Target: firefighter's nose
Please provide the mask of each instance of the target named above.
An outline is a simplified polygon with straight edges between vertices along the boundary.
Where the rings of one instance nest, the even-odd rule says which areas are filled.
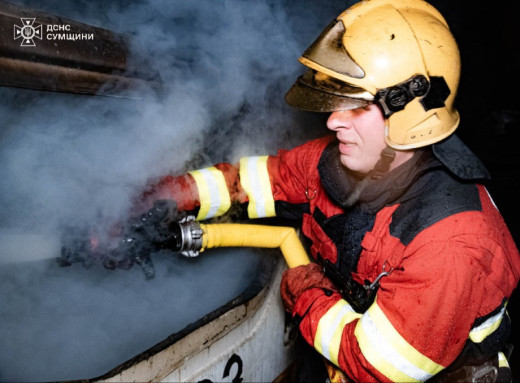
[[[331,113],[327,121],[327,128],[333,131],[336,131],[341,128],[348,128],[349,126],[349,121],[351,113],[351,111],[336,111]]]

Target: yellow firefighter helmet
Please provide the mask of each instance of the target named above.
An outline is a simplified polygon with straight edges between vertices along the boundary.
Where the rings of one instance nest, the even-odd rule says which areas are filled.
[[[386,119],[386,142],[392,148],[402,150],[416,148],[432,144],[452,135],[461,120],[454,104],[460,76],[460,56],[457,44],[443,16],[430,4],[422,0],[366,0],[357,3],[345,11],[326,28],[318,38],[303,54],[299,61],[308,68],[307,73],[300,77],[286,95],[286,101],[291,105],[304,110],[327,112],[357,108],[375,102],[381,107]]]

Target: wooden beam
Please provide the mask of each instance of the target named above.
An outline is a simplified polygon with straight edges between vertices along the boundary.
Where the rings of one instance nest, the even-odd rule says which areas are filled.
[[[122,35],[114,33],[109,30],[53,15],[29,8],[11,4],[0,0],[0,86],[17,87],[42,90],[97,95],[114,96],[136,95],[140,91],[151,90],[159,93],[161,87],[156,75],[144,60],[130,59],[128,39]]]

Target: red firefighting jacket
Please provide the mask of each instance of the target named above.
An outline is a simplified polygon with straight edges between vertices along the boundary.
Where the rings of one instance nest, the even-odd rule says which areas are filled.
[[[329,260],[343,273],[350,273],[360,284],[371,283],[383,272],[391,272],[381,278],[375,301],[365,313],[358,313],[337,293],[332,294],[317,288],[304,292],[296,302],[293,314],[301,319],[300,331],[308,343],[356,381],[425,381],[459,361],[480,361],[497,354],[506,342],[510,329],[510,320],[506,313],[507,302],[520,277],[520,255],[502,218],[485,187],[477,181],[487,176],[481,165],[457,137],[453,136],[444,144],[417,151],[412,160],[369,183],[353,206],[344,203],[359,180],[340,164],[336,141],[329,137],[315,140],[291,150],[282,150],[275,156],[241,158],[239,167],[223,164],[192,172],[182,177],[166,177],[146,193],[147,198],[175,198],[182,210],[196,210],[199,221],[225,213],[234,201],[245,204],[250,218],[277,216],[302,219],[302,232],[309,239],[311,256]]]

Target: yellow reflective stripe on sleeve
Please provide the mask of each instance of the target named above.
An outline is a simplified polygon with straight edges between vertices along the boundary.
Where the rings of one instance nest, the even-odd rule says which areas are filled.
[[[479,326],[475,327],[470,331],[469,336],[470,340],[476,343],[481,343],[484,339],[495,331],[500,325],[506,311],[506,307],[504,306],[499,313],[489,318]]]
[[[415,382],[426,381],[434,375],[441,371],[444,367],[436,363],[415,349],[399,334],[385,315],[378,305],[376,301],[366,312],[356,326],[355,335],[357,339],[361,350],[366,359],[380,372],[389,379],[393,381],[406,382]]]
[[[195,180],[198,189],[200,200],[200,207],[197,220],[202,220],[221,215],[228,211],[231,204],[229,192],[225,180],[224,176],[221,171],[214,167],[212,167],[190,172]]]
[[[259,157],[245,157],[240,160],[240,181],[249,199],[248,210],[248,216],[251,218],[256,218],[271,217],[275,216],[274,199],[272,193],[271,185],[267,168],[267,162],[268,156],[261,156]]]
[[[349,304],[345,300],[340,300],[327,311],[325,315],[320,318],[314,340],[314,348],[334,364],[339,367],[338,361],[341,339],[344,327],[356,319],[361,318],[361,314],[355,312]]]
[[[510,368],[509,363],[504,353],[503,352],[499,352],[498,355],[499,368],[503,367],[506,368]]]

